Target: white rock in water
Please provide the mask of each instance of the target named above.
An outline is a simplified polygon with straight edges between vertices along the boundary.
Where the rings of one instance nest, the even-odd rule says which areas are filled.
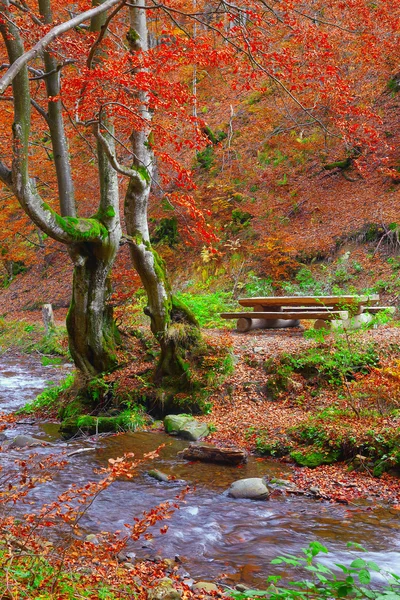
[[[228,495],[234,498],[239,499],[252,499],[265,500],[269,498],[269,491],[267,486],[262,478],[246,478],[248,479],[243,479],[233,482],[228,491]]]

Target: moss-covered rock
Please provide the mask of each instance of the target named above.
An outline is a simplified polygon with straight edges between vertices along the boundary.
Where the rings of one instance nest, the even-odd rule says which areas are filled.
[[[209,431],[207,424],[199,422],[192,417],[185,414],[179,415],[167,415],[164,420],[165,431],[172,435],[177,435],[185,439],[192,441],[196,441],[205,436],[208,435]]]
[[[184,426],[191,421],[194,421],[194,418],[192,416],[184,414],[180,414],[176,415],[167,415],[164,419],[164,427],[167,434],[177,435]]]
[[[298,465],[313,468],[317,467],[324,464],[331,464],[335,462],[339,459],[340,453],[339,451],[324,452],[320,451],[305,452],[297,451],[290,452],[290,456]]]
[[[83,433],[90,435],[101,433],[125,431],[133,431],[144,425],[145,418],[136,411],[125,411],[115,416],[101,415],[94,416],[90,415],[81,415],[67,417],[61,424],[60,429],[61,434],[66,438],[72,437],[80,431]]]

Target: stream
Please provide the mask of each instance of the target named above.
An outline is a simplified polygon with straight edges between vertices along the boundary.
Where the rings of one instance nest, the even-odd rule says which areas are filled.
[[[81,524],[86,533],[123,530],[125,523],[161,502],[172,500],[185,486],[180,479],[194,488],[168,522],[169,529],[165,535],[159,534],[159,527],[154,527],[154,540],[139,540],[132,549],[139,558],[157,555],[173,558],[177,555],[192,578],[205,580],[218,579],[222,573],[228,575],[224,581],[232,585],[240,582],[262,588],[267,576],[278,571],[269,565],[271,559],[284,552],[296,554],[312,540],[317,540],[329,547],[331,560],[341,561],[348,541],[358,542],[368,548],[368,557],[384,568],[400,571],[400,531],[399,512],[393,509],[375,508],[368,504],[345,506],[318,501],[303,497],[277,496],[268,501],[235,500],[227,496],[226,491],[233,480],[263,475],[284,477],[290,470],[283,465],[270,460],[251,457],[247,465],[240,468],[184,461],[176,454],[189,443],[160,433],[139,432],[101,438],[97,441],[75,440],[67,444],[59,438],[57,425],[52,423],[34,424],[25,421],[7,430],[5,435],[12,438],[18,433],[26,433],[53,443],[57,447],[41,447],[34,450],[44,454],[65,449],[71,450],[91,446],[95,451],[73,455],[68,465],[53,480],[34,489],[31,496],[38,506],[53,499],[72,482],[81,483],[93,479],[93,469],[107,464],[107,460],[131,451],[138,457],[164,444],[158,458],[140,466],[138,476],[130,481],[117,481],[97,499]],[[49,380],[58,381],[70,371],[71,365],[60,367],[42,366],[39,359],[33,357],[4,355],[0,365],[0,407],[8,413],[34,398],[45,386]],[[157,468],[177,479],[166,483],[159,482],[147,475],[147,470]],[[1,456],[3,468],[9,460],[31,450],[9,450]]]

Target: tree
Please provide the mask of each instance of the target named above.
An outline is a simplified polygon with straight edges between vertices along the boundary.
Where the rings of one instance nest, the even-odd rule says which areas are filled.
[[[0,94],[14,105],[12,169],[0,164],[0,179],[14,192],[25,211],[45,233],[68,246],[75,267],[73,301],[67,324],[75,362],[84,372],[93,374],[113,365],[111,315],[105,304],[108,277],[120,236],[117,174],[127,178],[125,218],[132,259],[147,292],[152,331],[161,345],[161,357],[156,376],[172,375],[184,378],[186,370],[181,358],[196,340],[196,323],[187,310],[174,301],[162,261],[150,244],[147,210],[151,188],[162,187],[157,198],[193,217],[197,228],[208,242],[212,239],[211,230],[192,198],[193,182],[186,164],[177,162],[177,154],[187,147],[192,152],[211,140],[210,133],[192,113],[193,65],[203,69],[220,69],[236,90],[266,89],[270,84],[290,101],[289,116],[296,125],[301,115],[306,127],[319,125],[325,133],[342,137],[347,151],[359,157],[377,148],[378,138],[372,100],[378,77],[372,72],[381,51],[385,57],[385,75],[394,68],[399,10],[395,3],[370,3],[365,0],[323,2],[316,0],[305,8],[298,0],[268,4],[260,0],[249,0],[242,6],[229,3],[171,1],[155,4],[110,0],[66,19],[63,5],[54,4],[59,25],[53,26],[49,3],[39,1],[40,17],[28,6],[4,2],[4,16],[1,28],[10,66],[0,82]],[[100,206],[94,216],[76,218],[68,145],[79,146],[79,137],[89,144],[93,133],[98,147],[81,153],[85,162],[94,158],[99,174]],[[40,152],[33,148],[32,137],[44,130],[38,119],[44,119],[51,136],[60,202],[60,214],[48,205],[32,178]],[[151,19],[152,38],[158,43],[148,48],[147,13]],[[90,31],[84,23],[104,15],[99,24]],[[6,91],[11,83],[15,92],[12,98]],[[348,68],[349,58],[358,68]],[[35,109],[30,118],[31,103]]]
[[[195,318],[173,299],[161,259],[151,246],[147,221],[147,206],[154,165],[150,112],[147,105],[148,94],[137,81],[148,69],[133,66],[126,77],[115,76],[132,61],[133,53],[141,61],[147,49],[136,36],[136,27],[145,41],[147,35],[145,12],[138,6],[130,7],[131,26],[127,32],[128,47],[113,51],[106,36],[112,21],[124,4],[109,0],[97,8],[73,18],[45,33],[39,30],[39,39],[31,50],[25,51],[14,13],[8,7],[8,17],[2,25],[3,38],[7,49],[10,67],[0,83],[3,91],[11,82],[13,89],[14,119],[13,129],[15,140],[11,170],[3,163],[0,173],[2,180],[15,194],[24,210],[41,230],[56,240],[66,244],[75,266],[72,302],[67,321],[71,352],[77,366],[88,376],[114,367],[112,318],[106,303],[108,291],[108,278],[120,237],[117,172],[128,177],[125,216],[133,260],[149,297],[148,313],[151,319],[151,328],[161,346],[161,357],[156,379],[161,379],[163,375],[184,376],[185,369],[178,351],[179,345],[187,347],[198,338],[192,328],[198,328]],[[95,159],[99,175],[100,195],[99,210],[90,218],[77,218],[70,162],[67,134],[62,112],[74,120],[74,127],[83,127],[86,140],[89,130],[97,140]],[[60,215],[41,197],[29,170],[30,139],[40,131],[38,124],[31,126],[30,105],[31,103],[49,127],[60,202]],[[128,135],[132,148],[133,164],[128,168],[118,163],[114,140],[120,141],[123,135]],[[51,6],[43,0],[39,2],[41,20],[36,22],[43,29],[52,22]],[[29,68],[36,74],[35,81],[45,82],[45,95],[48,105],[47,113],[41,106],[43,85],[34,94],[28,75]],[[201,214],[188,198],[182,201],[200,221],[206,236],[208,231]],[[90,18],[96,37],[73,28]],[[68,77],[63,70],[63,89],[60,85],[60,70],[74,62],[75,69]],[[179,97],[173,99],[175,105],[190,96],[178,82]],[[123,19],[113,27],[119,35],[127,25]],[[43,52],[44,70],[39,70],[37,56]],[[167,160],[182,176],[181,169],[166,154]],[[68,57],[62,64],[55,57],[66,53]],[[180,327],[172,331],[171,326],[175,320],[180,320]],[[119,121],[120,127],[117,138],[113,124]],[[117,4],[114,10],[104,19],[105,11]],[[183,322],[190,328],[190,334],[182,331]],[[29,61],[35,59],[35,68],[28,66]],[[186,172],[182,180],[191,181]]]
[[[179,381],[181,388],[191,383],[186,377],[187,369],[182,356],[191,351],[196,345],[200,336],[198,322],[188,309],[173,296],[163,260],[152,246],[150,239],[148,221],[148,204],[155,168],[155,160],[151,127],[152,121],[148,92],[140,88],[136,91],[137,113],[142,122],[141,128],[133,128],[129,137],[133,162],[129,170],[118,164],[116,156],[101,133],[101,122],[96,134],[115,170],[129,178],[125,197],[124,210],[125,221],[133,264],[140,277],[147,294],[148,304],[144,312],[150,317],[151,329],[160,345],[160,356],[155,375],[155,381],[161,381],[164,376],[172,377]],[[149,51],[146,9],[144,2],[138,0],[131,4],[129,9],[130,25],[126,35],[130,54],[139,62],[134,73],[146,76],[147,68],[143,65],[146,55]]]
[[[72,300],[67,320],[70,350],[77,367],[89,377],[116,366],[114,342],[114,325],[111,312],[106,302],[109,291],[109,276],[119,243],[120,236],[118,183],[115,171],[100,153],[98,157],[100,196],[97,213],[89,218],[76,217],[73,180],[60,96],[60,65],[52,53],[46,49],[57,26],[41,39],[35,49],[26,52],[17,18],[11,11],[8,2],[3,2],[0,29],[10,66],[3,82],[3,91],[12,83],[12,94],[3,97],[13,103],[12,144],[11,169],[3,161],[0,165],[0,179],[15,195],[24,211],[41,230],[55,240],[66,245],[74,267],[74,278]],[[51,138],[59,204],[59,212],[53,209],[40,194],[32,172],[31,148],[32,130],[32,105],[44,121]],[[39,0],[39,17],[29,12],[36,26],[46,29],[53,21],[49,0]],[[27,62],[33,56],[38,56],[40,51],[42,58],[36,59],[34,72],[38,81],[45,81],[38,94],[33,94],[34,87],[29,79]],[[87,11],[82,20],[94,17],[117,2],[108,2],[106,6]],[[44,70],[38,70],[38,62],[43,61]],[[47,104],[47,110],[42,107],[43,99]],[[73,27],[73,19],[68,22],[68,27]],[[111,137],[108,143],[114,144]]]

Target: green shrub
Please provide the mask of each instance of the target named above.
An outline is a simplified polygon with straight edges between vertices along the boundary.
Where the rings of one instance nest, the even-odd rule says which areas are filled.
[[[201,327],[208,328],[213,328],[226,327],[228,323],[226,320],[219,317],[219,313],[231,311],[236,308],[236,302],[233,301],[231,293],[219,291],[207,294],[194,294],[187,292],[178,292],[174,295],[186,305],[193,312]]]
[[[214,164],[215,156],[214,149],[212,145],[208,145],[203,151],[197,152],[196,157],[197,162],[202,169],[209,171]]]
[[[314,374],[320,381],[324,380],[333,385],[341,385],[344,380],[351,380],[355,373],[367,373],[369,367],[375,367],[379,365],[379,357],[377,353],[376,345],[372,343],[365,345],[358,343],[349,343],[346,337],[338,336],[334,344],[326,344],[310,348],[298,354],[289,355],[287,354],[282,355],[281,363],[288,366],[294,371],[307,376]]]
[[[270,441],[268,434],[262,434],[262,433],[256,437],[255,443],[257,452],[265,456],[271,456],[276,458],[286,456],[289,452],[291,447],[287,440],[283,439]]]
[[[229,225],[229,229],[234,233],[238,233],[242,230],[250,226],[251,221],[253,217],[249,212],[243,211],[239,209],[233,209],[231,215],[231,222]]]
[[[283,292],[288,295],[296,295],[300,296],[305,295],[322,295],[327,294],[330,290],[326,283],[315,280],[315,279],[311,271],[307,268],[303,267],[297,273],[295,277],[295,282],[283,282],[281,285]]]
[[[32,402],[25,405],[17,412],[19,413],[32,413],[41,412],[54,409],[57,405],[60,394],[66,391],[73,385],[75,378],[75,374],[69,374],[64,380],[57,384],[50,383],[48,387],[35,398]]]
[[[305,571],[305,579],[282,583],[282,576],[270,575],[267,580],[268,586],[266,590],[253,590],[249,589],[243,592],[230,591],[230,595],[236,600],[244,600],[248,598],[264,598],[268,600],[287,600],[326,599],[332,600],[338,598],[349,599],[400,600],[400,575],[382,568],[373,561],[362,558],[353,554],[353,550],[366,551],[359,544],[351,543],[346,544],[351,553],[346,565],[336,562],[329,566],[314,559],[321,553],[328,554],[328,549],[319,542],[315,541],[310,543],[308,547],[302,549],[302,555],[297,556],[286,553],[271,561],[271,565],[283,565],[293,571],[300,569]],[[378,575],[374,579],[372,574]]]
[[[249,272],[247,276],[247,282],[244,286],[245,293],[247,297],[273,296],[275,292],[273,284],[272,278],[260,278],[256,276],[253,272]]]
[[[151,240],[153,244],[162,243],[167,245],[171,247],[175,246],[179,241],[178,223],[176,217],[170,218],[162,218],[154,229],[154,230],[151,236]]]

